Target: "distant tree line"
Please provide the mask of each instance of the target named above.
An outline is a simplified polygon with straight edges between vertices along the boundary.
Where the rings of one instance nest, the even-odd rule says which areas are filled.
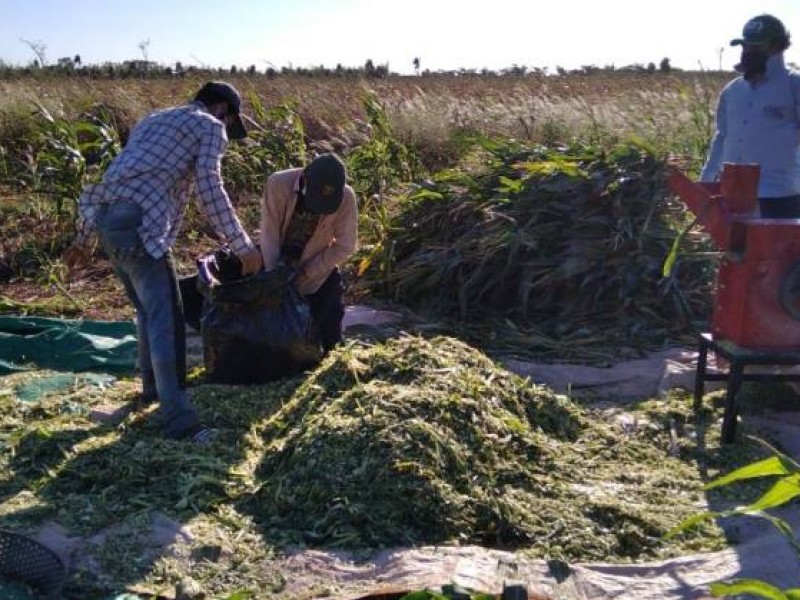
[[[323,66],[299,67],[285,66],[280,68],[268,67],[260,70],[253,64],[246,67],[232,65],[228,68],[215,68],[184,65],[179,61],[169,66],[145,59],[126,60],[120,63],[108,62],[101,64],[84,64],[79,55],[58,58],[54,64],[43,64],[38,57],[26,66],[9,65],[0,59],[0,77],[5,79],[23,76],[75,76],[104,79],[147,78],[170,78],[196,74],[207,76],[219,76],[238,75],[274,77],[281,75],[289,75],[311,77],[364,77],[372,79],[381,79],[397,74],[390,71],[388,64],[376,64],[369,58],[361,67],[346,67],[340,64],[333,68]],[[480,69],[430,70],[421,68],[420,58],[414,58],[413,65],[416,76],[508,76],[587,75],[616,72],[625,73],[668,73],[675,70],[670,64],[670,58],[663,58],[658,65],[652,62],[645,65],[638,63],[621,67],[588,65],[569,70],[558,66],[553,73],[548,68],[530,67],[515,64],[501,70]]]
[[[31,75],[78,76],[96,78],[162,78],[181,77],[189,74],[242,75],[275,77],[280,74],[290,74],[313,77],[318,76],[365,76],[371,78],[385,78],[391,74],[387,65],[377,65],[368,59],[362,67],[345,67],[340,64],[333,68],[321,66],[303,67],[283,67],[279,69],[270,67],[260,70],[254,65],[243,67],[234,64],[227,68],[200,67],[192,65],[184,65],[180,62],[168,65],[142,59],[127,60],[122,62],[107,62],[100,64],[84,64],[79,54],[72,57],[61,57],[55,63],[43,65],[36,58],[28,66],[16,66],[6,63],[0,59],[0,77],[26,76]]]

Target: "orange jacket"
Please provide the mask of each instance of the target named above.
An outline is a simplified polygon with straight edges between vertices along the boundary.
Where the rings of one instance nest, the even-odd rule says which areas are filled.
[[[299,292],[304,295],[316,292],[335,268],[353,254],[357,246],[358,220],[356,195],[350,186],[346,184],[341,205],[335,213],[323,216],[318,226],[306,244],[299,262],[300,277],[297,283]],[[296,203],[302,169],[296,168],[277,172],[269,177],[265,186],[261,207],[260,246],[265,269],[269,270],[276,266],[280,257],[280,249],[291,219]]]

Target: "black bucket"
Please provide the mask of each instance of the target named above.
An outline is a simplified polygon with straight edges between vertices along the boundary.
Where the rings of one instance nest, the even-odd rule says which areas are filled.
[[[25,536],[8,531],[0,530],[0,581],[23,584],[30,587],[37,593],[39,598],[47,600],[54,600],[59,599],[66,574],[65,566],[57,554],[42,544]]]

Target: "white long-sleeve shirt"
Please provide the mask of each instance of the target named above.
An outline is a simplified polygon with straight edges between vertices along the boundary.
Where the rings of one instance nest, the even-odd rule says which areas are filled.
[[[700,181],[715,181],[721,174],[723,162],[760,164],[759,198],[776,198],[800,194],[800,73],[792,72],[786,68],[782,54],[775,54],[768,59],[766,72],[760,80],[753,84],[740,77],[730,82],[720,94],[716,114],[716,131],[712,141],[708,157],[700,176]]]

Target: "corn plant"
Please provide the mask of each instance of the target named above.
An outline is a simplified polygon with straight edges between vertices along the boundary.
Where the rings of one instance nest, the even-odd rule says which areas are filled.
[[[365,232],[364,236],[368,243],[367,252],[360,262],[358,272],[362,274],[372,267],[385,278],[389,277],[394,257],[393,242],[390,233],[390,217],[385,201],[385,192],[391,187],[413,179],[422,173],[422,168],[416,156],[393,136],[389,120],[375,93],[371,92],[364,95],[362,102],[369,124],[370,138],[363,144],[355,148],[347,157],[349,179],[362,201],[360,216],[360,229]]]
[[[32,191],[46,194],[54,198],[58,215],[63,215],[64,199],[77,200],[85,184],[100,177],[109,163],[120,151],[120,143],[116,130],[100,116],[88,115],[76,121],[54,117],[44,107],[38,106],[39,125],[29,172]]]
[[[747,515],[765,519],[783,535],[800,558],[800,545],[790,525],[784,520],[768,512],[786,504],[800,495],[800,464],[771,446],[762,440],[757,440],[772,452],[773,456],[742,467],[726,475],[717,478],[708,483],[704,489],[709,490],[739,482],[762,477],[778,477],[772,487],[753,503],[725,511],[708,511],[693,515],[667,533],[667,538],[672,537],[706,520],[717,518]],[[750,594],[757,597],[772,600],[800,600],[800,588],[782,590],[766,582],[756,579],[739,579],[728,583],[720,582],[714,583],[709,587],[714,597],[729,597],[740,594]]]
[[[248,99],[253,111],[254,118],[244,144],[230,144],[223,160],[223,175],[228,191],[235,197],[244,192],[260,191],[268,175],[276,171],[305,165],[306,151],[304,127],[297,110],[296,102],[289,102],[267,109],[256,94],[250,94]]]
[[[384,194],[386,190],[397,183],[411,180],[422,171],[418,160],[411,151],[393,136],[391,125],[384,109],[375,93],[371,91],[363,96],[362,105],[366,113],[370,136],[368,140],[354,149],[347,157],[347,164],[351,182],[360,197],[367,198]]]

